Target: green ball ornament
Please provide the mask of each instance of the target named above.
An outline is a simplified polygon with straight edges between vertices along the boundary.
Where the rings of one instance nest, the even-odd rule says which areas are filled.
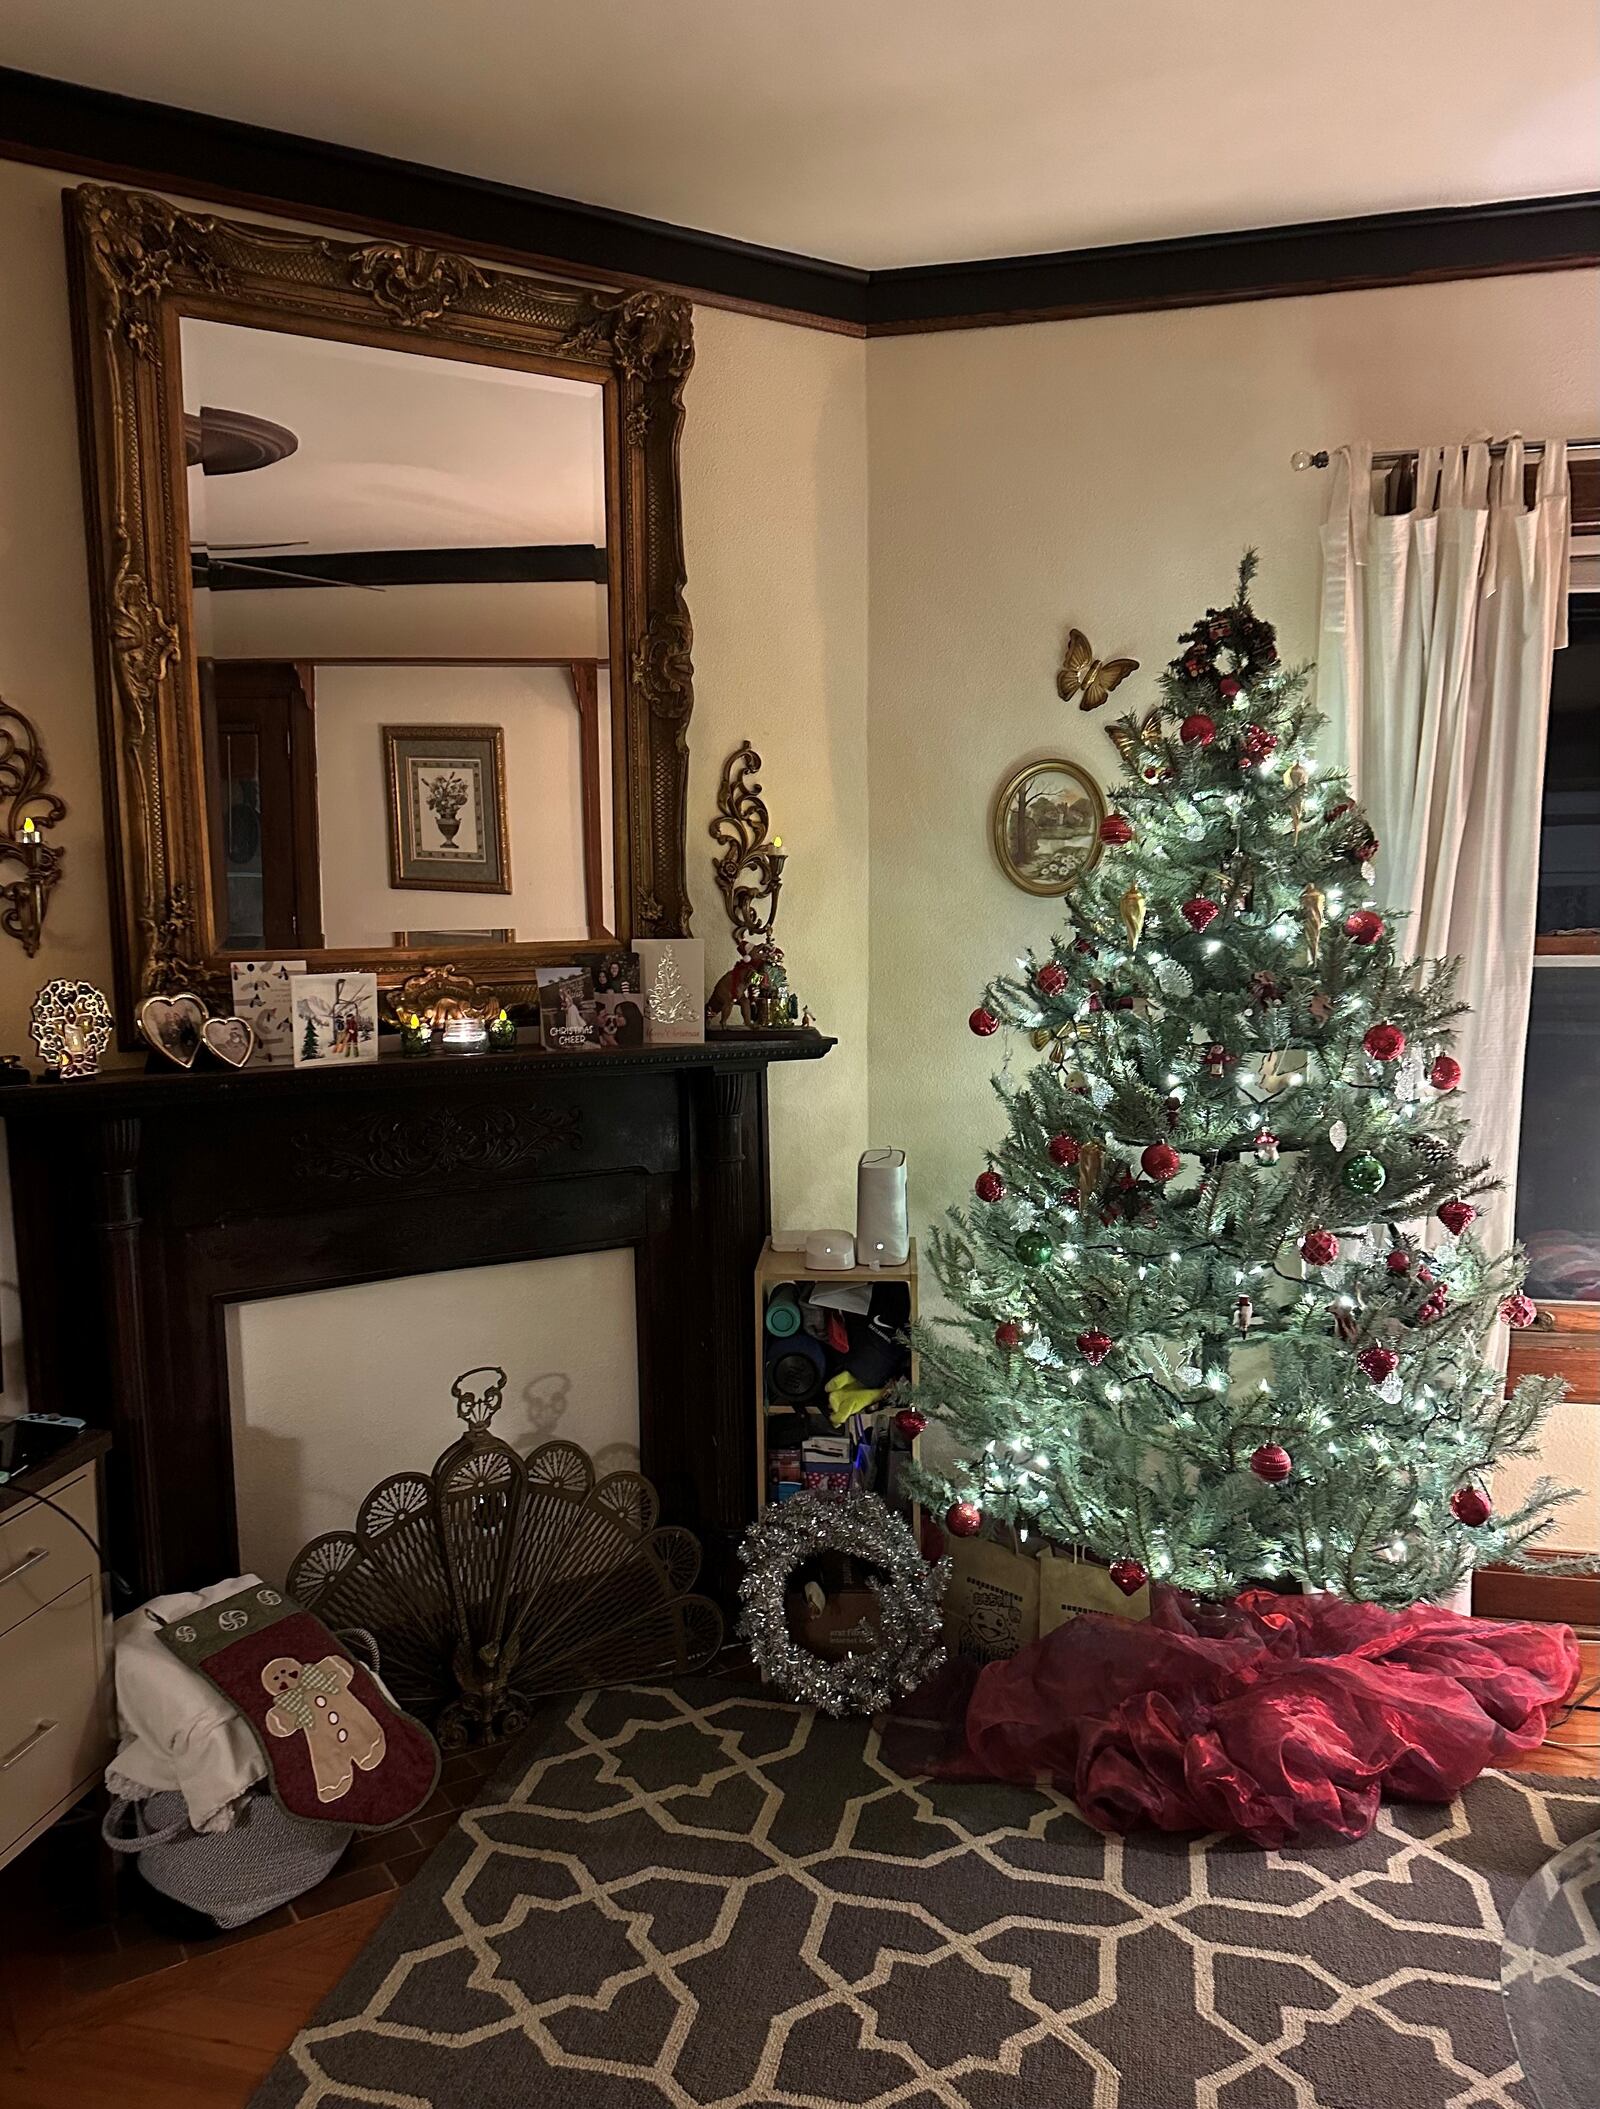
[[[1037,1229],[1023,1231],[1017,1238],[1014,1249],[1019,1263],[1031,1268],[1043,1266],[1052,1258],[1054,1250],[1053,1241],[1045,1231]]]
[[[1378,1158],[1368,1153],[1363,1153],[1351,1159],[1343,1168],[1342,1183],[1350,1191],[1367,1196],[1376,1195],[1385,1187],[1387,1176],[1385,1167]]]

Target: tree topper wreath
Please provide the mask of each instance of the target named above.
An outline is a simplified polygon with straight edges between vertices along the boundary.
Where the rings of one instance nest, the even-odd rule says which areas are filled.
[[[854,1493],[841,1503],[804,1492],[769,1510],[745,1532],[739,1555],[745,1571],[739,1586],[742,1613],[738,1629],[765,1678],[793,1699],[832,1716],[873,1713],[916,1686],[943,1662],[941,1600],[950,1569],[948,1559],[929,1566],[905,1523],[872,1494]],[[786,1603],[788,1585],[798,1567],[824,1551],[849,1554],[869,1570],[867,1583],[880,1605],[879,1643],[869,1650],[829,1662],[798,1643],[791,1633]]]

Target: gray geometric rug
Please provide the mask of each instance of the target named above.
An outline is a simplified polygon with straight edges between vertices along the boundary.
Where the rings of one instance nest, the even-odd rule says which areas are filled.
[[[910,1783],[887,1771],[868,1723],[831,1721],[708,1678],[677,1687],[595,1691],[561,1704],[461,1821],[255,2097],[252,2108],[399,2109],[1141,2109],[1534,2109],[1501,2017],[1501,1924],[1523,1884],[1557,1849],[1600,1826],[1600,1783],[1490,1773],[1452,1807],[1387,1807],[1363,1844],[1263,1852],[1213,1838],[1109,1838],[1085,1826],[1062,1796],[992,1784]]]

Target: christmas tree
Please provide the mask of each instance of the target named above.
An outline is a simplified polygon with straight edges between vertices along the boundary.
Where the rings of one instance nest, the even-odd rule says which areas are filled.
[[[1454,967],[1403,960],[1370,886],[1380,847],[1342,777],[1317,772],[1308,670],[1282,666],[1272,628],[1250,606],[1254,553],[1241,564],[1237,598],[1193,625],[1161,680],[1162,704],[1108,728],[1126,766],[1095,865],[1071,895],[1072,927],[990,986],[969,1024],[979,1036],[1014,1027],[1038,1054],[1019,1081],[997,1078],[1009,1132],[930,1249],[939,1283],[964,1315],[923,1328],[921,1406],[961,1454],[920,1484],[958,1536],[993,1520],[1100,1557],[1130,1595],[1149,1575],[1213,1598],[1284,1579],[1392,1606],[1445,1596],[1474,1564],[1517,1557],[1568,1496],[1544,1480],[1515,1512],[1497,1516],[1484,1482],[1496,1461],[1529,1454],[1561,1383],[1524,1377],[1510,1397],[1484,1352],[1492,1326],[1532,1324],[1519,1254],[1489,1255],[1469,1228],[1492,1173],[1462,1159],[1461,1067],[1449,1051]]]

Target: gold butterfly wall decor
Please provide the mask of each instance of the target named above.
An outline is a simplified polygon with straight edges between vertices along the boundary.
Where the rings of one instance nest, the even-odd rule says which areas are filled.
[[[1137,660],[1125,657],[1102,660],[1096,658],[1086,636],[1078,628],[1070,628],[1063,659],[1057,678],[1058,693],[1065,702],[1081,692],[1080,709],[1087,711],[1103,706],[1120,683],[1140,666]]]

